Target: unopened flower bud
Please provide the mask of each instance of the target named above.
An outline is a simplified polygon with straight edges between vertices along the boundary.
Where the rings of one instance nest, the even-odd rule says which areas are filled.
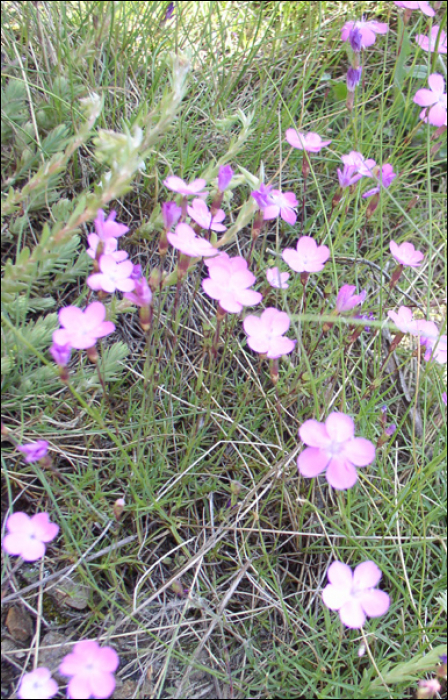
[[[124,498],[118,498],[115,502],[113,508],[113,513],[116,520],[118,523],[120,520],[125,506],[125,502]]]

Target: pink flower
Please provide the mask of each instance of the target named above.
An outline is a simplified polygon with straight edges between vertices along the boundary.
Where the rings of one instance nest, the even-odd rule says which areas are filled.
[[[230,165],[220,166],[218,173],[218,188],[220,192],[224,192],[229,185],[233,177],[234,173]]]
[[[443,365],[447,364],[447,334],[440,336],[437,334],[436,338],[430,334],[421,336],[421,344],[427,348],[425,359],[428,363],[432,358],[439,364]]]
[[[168,232],[167,237],[172,246],[185,255],[192,257],[210,257],[218,254],[217,249],[213,247],[211,243],[205,239],[199,237],[189,225],[185,223],[181,223],[176,226],[175,233]]]
[[[206,180],[199,178],[194,180],[189,184],[187,183],[179,177],[175,176],[169,176],[164,180],[163,184],[169,189],[184,196],[188,196],[193,195],[198,196],[205,195],[204,187],[206,186]]]
[[[402,333],[407,334],[415,335],[418,331],[417,321],[413,319],[413,314],[412,309],[404,306],[400,306],[398,312],[392,311],[388,311],[388,316],[395,324]]]
[[[442,687],[439,681],[435,679],[424,679],[420,680],[418,684],[418,688],[416,697],[420,700],[430,699],[433,698],[441,691]]]
[[[277,266],[266,270],[266,275],[268,283],[275,288],[286,289],[290,288],[287,282],[290,276],[290,274],[286,272],[280,272]]]
[[[147,281],[145,277],[141,276],[138,280],[135,280],[135,286],[133,292],[125,292],[123,296],[127,299],[133,302],[136,306],[141,307],[147,307],[151,305],[152,299],[152,293]]]
[[[133,263],[129,260],[119,263],[110,255],[101,255],[99,261],[100,272],[91,274],[86,281],[87,285],[92,289],[96,291],[101,290],[108,293],[112,293],[118,290],[124,292],[129,292],[133,290],[135,286],[135,282],[130,278],[133,271]]]
[[[443,392],[442,395],[442,399],[445,405],[447,406],[448,399],[447,392]]]
[[[102,254],[112,256],[116,262],[122,262],[128,258],[128,253],[125,251],[117,251],[118,242],[116,238],[110,237],[103,242],[97,234],[92,233],[86,236],[90,247],[86,250],[88,256],[95,260],[97,256],[97,250],[100,243],[101,242],[103,243]]]
[[[20,556],[26,561],[36,561],[44,556],[46,549],[45,544],[50,542],[58,535],[59,527],[57,524],[50,522],[48,513],[44,512],[36,514],[30,517],[25,513],[21,512],[16,512],[7,518],[6,527],[8,533],[4,538],[2,544],[3,548],[9,555]]]
[[[256,280],[255,276],[248,270],[247,263],[242,257],[233,257],[227,261],[223,260],[216,264],[209,265],[209,278],[203,279],[202,286],[207,295],[213,299],[219,301],[220,306],[226,311],[230,313],[238,313],[242,310],[243,306],[252,306],[257,304],[262,300],[262,295],[258,292],[248,289],[254,284]]]
[[[60,346],[54,343],[53,343],[49,350],[56,364],[61,367],[66,367],[70,359],[72,349],[70,344]]]
[[[362,177],[357,171],[355,166],[345,165],[342,171],[338,167],[337,171],[339,183],[340,187],[345,188],[357,183]]]
[[[110,647],[100,647],[95,640],[82,640],[75,644],[72,652],[64,657],[59,667],[59,672],[64,675],[72,677],[68,684],[68,697],[73,699],[86,700],[90,698],[107,698],[111,696],[115,688],[115,679],[114,674],[119,664],[119,658],[115,650]]]
[[[393,166],[390,164],[383,164],[381,172],[379,176],[379,182],[377,186],[369,190],[362,195],[363,198],[367,198],[380,193],[381,187],[388,188],[393,181],[398,175],[393,171]]]
[[[264,183],[261,183],[258,190],[252,192],[251,195],[255,200],[260,210],[262,210],[268,206],[270,202],[270,194],[272,190],[272,185],[264,185]]]
[[[192,205],[187,207],[189,216],[201,227],[205,229],[220,232],[226,231],[226,227],[221,223],[225,217],[225,212],[219,208],[213,218],[206,204],[202,199],[198,198],[193,200]]]
[[[378,617],[384,615],[390,607],[390,599],[387,593],[376,588],[382,576],[382,572],[374,562],[370,561],[363,562],[356,567],[353,573],[349,566],[339,561],[334,561],[328,569],[327,575],[329,582],[322,592],[323,602],[329,609],[339,611],[340,618],[343,624],[352,629],[359,629],[363,627],[367,617]]]
[[[48,442],[44,440],[38,440],[38,441],[23,445],[22,446],[18,445],[17,449],[25,455],[25,462],[30,463],[37,461],[45,457],[48,451]]]
[[[305,477],[312,478],[326,470],[326,479],[334,489],[347,489],[353,486],[357,480],[357,472],[355,466],[364,467],[371,463],[375,458],[375,446],[367,439],[354,437],[354,422],[351,417],[339,412],[333,412],[328,417],[323,424],[314,419],[308,420],[300,427],[299,434],[303,442],[308,446],[299,456],[297,462],[299,472]]]
[[[326,245],[318,246],[315,240],[307,236],[303,236],[297,241],[296,250],[287,247],[282,254],[283,260],[295,271],[300,273],[305,272],[318,272],[323,270],[325,263],[330,256],[330,250]]]
[[[374,21],[350,21],[345,23],[343,27],[341,37],[342,41],[346,41],[350,39],[350,35],[355,26],[361,32],[361,49],[366,49],[375,43],[376,38],[376,34],[385,34],[388,32],[389,28],[387,24]]]
[[[306,133],[297,131],[293,128],[286,129],[286,139],[292,147],[300,150],[304,150],[308,152],[317,153],[324,147],[330,144],[332,140],[322,140],[321,136],[313,132]]]
[[[424,258],[424,254],[416,250],[413,244],[408,242],[404,242],[400,245],[392,240],[390,243],[390,251],[399,264],[411,267],[418,267],[422,262]]]
[[[174,201],[170,201],[162,204],[162,216],[164,223],[165,229],[168,230],[175,226],[179,220],[182,213],[182,209]]]
[[[346,80],[347,88],[349,92],[354,92],[358,84],[360,83],[362,75],[362,67],[357,68],[350,66],[347,71]]]
[[[60,309],[58,314],[60,323],[62,328],[53,332],[53,342],[59,345],[70,344],[73,348],[80,349],[87,349],[93,347],[98,339],[108,335],[115,330],[115,326],[112,322],[104,320],[106,316],[106,308],[100,301],[94,301],[83,310],[74,306],[70,306]]]
[[[351,285],[343,285],[339,291],[336,302],[336,311],[339,313],[350,311],[358,305],[362,305],[366,298],[367,293],[364,289],[360,294],[355,294],[356,287]]]
[[[425,108],[420,114],[420,119],[425,121],[428,120],[430,124],[439,127],[447,124],[447,95],[445,92],[445,82],[443,76],[437,73],[432,73],[428,79],[429,89],[424,88],[417,91],[413,99],[415,103]],[[430,107],[429,112],[426,108]]]
[[[282,219],[291,225],[295,224],[297,217],[294,209],[298,204],[296,197],[292,192],[283,193],[279,190],[274,190],[270,193],[268,205],[263,209],[263,220],[271,220],[276,218],[280,215]]]
[[[355,172],[359,175],[359,179],[362,177],[373,177],[373,169],[376,165],[375,159],[365,159],[361,153],[356,151],[352,151],[348,154],[341,156],[341,159],[345,166],[353,167]]]
[[[17,694],[18,698],[25,700],[31,698],[38,700],[45,700],[54,697],[58,691],[58,686],[55,680],[51,677],[51,673],[49,669],[45,667],[39,667],[29,673],[25,673],[22,678]]]
[[[395,0],[394,4],[399,7],[404,8],[408,10],[421,10],[425,15],[430,16],[435,16],[435,11],[431,6],[428,1],[409,1]]]
[[[100,209],[94,222],[96,233],[101,241],[105,242],[108,238],[117,238],[123,235],[129,231],[128,227],[115,221],[116,213],[113,209],[109,214],[106,220],[105,217],[105,212]]]
[[[438,47],[438,53],[443,54],[447,54],[447,35],[445,31],[440,29],[439,25],[434,25],[431,30],[429,37],[425,35],[421,34],[417,34],[415,38],[416,41],[421,48],[426,51],[431,52],[435,50],[438,36],[440,30],[440,37]]]
[[[288,314],[271,307],[263,311],[260,317],[253,315],[248,315],[243,322],[243,326],[245,331],[248,336],[248,344],[251,349],[259,353],[266,354],[268,358],[275,359],[292,352],[295,346],[295,341],[288,338],[284,337],[290,326],[290,320]]]

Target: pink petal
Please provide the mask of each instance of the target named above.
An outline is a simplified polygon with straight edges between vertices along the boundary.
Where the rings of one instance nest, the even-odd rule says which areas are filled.
[[[374,44],[376,40],[376,35],[374,31],[368,27],[364,26],[360,29],[362,37],[362,44],[364,48],[367,48]]]
[[[344,445],[344,454],[350,462],[359,467],[364,467],[373,462],[375,458],[375,445],[370,441],[362,437],[358,437],[352,439]]]
[[[99,672],[95,674],[91,674],[90,679],[90,684],[92,692],[94,697],[99,698],[108,698],[112,694],[114,690],[116,685],[114,676],[110,673],[103,673]]]
[[[349,37],[350,33],[350,32],[355,24],[354,20],[349,22],[345,23],[342,29],[341,36],[342,41],[347,41]]]
[[[20,554],[25,561],[35,561],[43,557],[45,553],[45,545],[40,541],[36,539],[30,539],[26,538],[28,539],[23,540]]]
[[[353,582],[353,573],[350,567],[343,562],[335,561],[330,566],[327,572],[328,581],[336,587],[340,589],[352,590]]]
[[[314,419],[309,419],[303,423],[298,432],[301,439],[304,443],[310,447],[321,448],[326,448],[331,444],[331,440],[326,429],[325,424],[321,423]]]
[[[307,447],[299,456],[297,459],[297,463],[298,469],[301,475],[307,478],[312,478],[323,472],[326,468],[329,460],[327,455],[324,450],[312,447]]]
[[[241,270],[232,274],[231,281],[231,285],[232,289],[236,290],[236,289],[240,290],[246,289],[255,283],[256,279],[254,275],[248,270]]]
[[[330,462],[327,468],[326,475],[327,480],[334,489],[343,490],[353,487],[358,478],[356,469],[351,463],[346,460],[333,458]]]
[[[351,599],[351,594],[350,589],[346,589],[330,584],[324,587],[322,594],[323,601],[326,606],[327,607],[332,610],[339,610],[344,605]]]
[[[213,282],[218,285],[226,289],[229,287],[230,279],[231,274],[229,272],[228,265],[226,264],[217,263],[209,268],[209,275]]]
[[[106,316],[106,308],[102,303],[98,301],[94,301],[88,306],[86,308],[84,312],[84,321],[83,325],[86,330],[91,330],[96,329],[94,328],[103,322]]]
[[[267,353],[269,348],[269,342],[266,337],[258,336],[249,336],[247,342],[250,348],[254,351],[260,353]]]
[[[104,280],[107,280],[103,273],[94,273],[88,276],[86,280],[86,284],[94,291],[98,291],[103,289],[103,284]],[[104,291],[109,291],[105,289]],[[114,289],[111,290],[114,291]]]
[[[303,272],[304,270],[302,260],[302,256],[298,254],[295,250],[290,248],[286,248],[282,253],[282,257],[285,262],[296,272]]]
[[[114,323],[113,323],[109,321],[105,321],[99,326],[95,329],[94,334],[96,338],[100,338],[108,335],[114,332],[116,327],[115,327]]]
[[[303,150],[303,146],[302,141],[299,136],[297,131],[292,128],[290,128],[286,130],[286,139],[291,146],[298,149]]]
[[[99,649],[97,653],[97,657],[99,661],[99,664],[103,672],[107,672],[112,673],[116,670],[119,664],[119,657],[117,653],[113,648],[109,647],[104,647]]]
[[[445,91],[445,83],[444,79],[442,75],[437,73],[434,73],[429,76],[428,81],[429,87],[430,85],[431,90],[439,95],[443,95]]]
[[[238,313],[242,310],[243,306],[233,293],[229,292],[223,296],[219,299],[221,307],[226,311],[230,313]]]
[[[69,329],[72,327],[76,327],[83,323],[83,313],[81,309],[77,307],[73,306],[69,306],[63,308],[59,310],[58,314],[59,322],[64,328]]]
[[[430,106],[437,102],[437,96],[430,90],[426,88],[422,88],[417,91],[413,99],[414,103],[424,107]]]
[[[116,283],[116,289],[120,290],[122,292],[130,292],[134,290],[135,288],[135,281],[129,278],[125,278],[127,279],[117,280]]]
[[[378,566],[372,561],[367,561],[356,566],[353,576],[353,582],[354,586],[357,590],[373,588],[379,583],[382,577],[382,573]]]
[[[102,254],[100,258],[99,263],[100,271],[107,275],[115,272],[117,267],[117,263],[111,255]],[[134,264],[130,263],[131,267],[131,272]]]
[[[280,211],[282,219],[292,226],[294,225],[297,219],[297,215],[296,214],[292,209],[288,208],[282,208]]]
[[[260,318],[254,315],[247,315],[243,322],[243,327],[247,335],[252,336],[258,336],[262,331],[263,326]]]
[[[283,195],[287,202],[290,207],[295,207],[299,204],[294,193],[290,192],[287,192],[283,194]]]
[[[263,219],[266,220],[270,220],[274,219],[278,217],[280,213],[280,207],[277,205],[269,205],[263,209]]]
[[[293,351],[296,343],[296,341],[282,336],[283,337],[272,338],[270,342],[269,349],[267,355],[268,358],[275,359],[287,354]]]
[[[433,125],[438,127],[442,126],[446,124],[447,116],[447,109],[439,103],[430,108],[428,115],[428,119],[429,123]]]
[[[59,531],[59,526],[55,523],[51,523],[48,513],[38,513],[31,517],[31,523],[37,538],[44,542],[48,542],[54,539],[57,535]]]
[[[69,682],[67,687],[68,693],[68,697],[74,700],[85,700],[91,698],[91,688],[89,678],[81,675],[75,675]]]
[[[333,441],[342,442],[353,439],[355,427],[353,419],[351,417],[339,412],[332,412],[327,418],[325,422],[325,426],[328,434]]]
[[[6,523],[6,527],[8,531],[12,533],[17,532],[31,532],[32,530],[31,518],[27,514],[23,512],[16,512],[8,517]]]
[[[215,300],[219,300],[223,294],[221,285],[220,285],[209,278],[207,278],[202,281],[202,286],[204,290],[208,296]]]
[[[62,345],[71,344],[71,334],[67,330],[63,329],[58,329],[52,333],[52,338],[53,342],[58,345]]]
[[[285,334],[289,330],[290,324],[290,318],[286,312],[279,312],[275,309],[272,310],[276,312],[271,321],[272,334],[276,336],[280,336]],[[262,314],[262,318],[264,317],[267,311],[270,311],[270,309],[266,309]]]
[[[386,592],[377,589],[373,589],[365,592],[357,597],[366,615],[370,617],[378,617],[386,613],[390,606],[390,597]]]
[[[376,21],[371,21],[370,23],[375,32],[376,33],[380,34],[384,34],[388,33],[389,29],[389,27],[387,23],[383,23]]]
[[[229,259],[230,264],[230,268],[232,272],[233,273],[244,270],[248,270],[248,265],[247,261],[243,258],[239,256],[238,257],[234,257]]]
[[[239,290],[235,292],[235,297],[239,302],[245,306],[254,306],[258,304],[262,301],[262,294],[258,292],[248,289],[243,290]]]
[[[168,176],[163,183],[166,187],[174,191],[179,192],[186,188],[186,183],[180,177],[176,176]]]
[[[359,601],[355,599],[352,599],[343,605],[339,611],[341,621],[348,627],[354,629],[360,629],[365,624],[366,617]]]
[[[11,555],[16,556],[20,555],[22,551],[24,538],[24,534],[20,533],[11,533],[4,536],[2,543],[2,547],[7,553]]]

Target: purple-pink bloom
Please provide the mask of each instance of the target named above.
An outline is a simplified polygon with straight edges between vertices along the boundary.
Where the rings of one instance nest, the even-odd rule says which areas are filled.
[[[97,216],[94,221],[95,230],[100,240],[104,242],[110,238],[117,238],[125,234],[129,231],[129,227],[115,221],[116,215],[116,211],[112,210],[105,220],[105,212],[101,209],[97,211]]]
[[[300,150],[304,150],[308,152],[317,153],[324,147],[328,146],[331,142],[331,140],[322,140],[321,136],[313,132],[306,133],[300,132],[293,128],[286,129],[286,139],[291,146]]]
[[[23,675],[17,693],[18,698],[25,700],[32,698],[36,700],[45,700],[54,697],[58,691],[58,685],[55,680],[51,677],[51,673],[49,669],[45,667],[38,667],[32,671]]]
[[[95,640],[83,640],[75,643],[72,652],[64,657],[59,667],[59,672],[66,676],[71,676],[68,686],[68,697],[73,699],[86,700],[90,698],[107,698],[111,696],[115,688],[115,679],[114,674],[119,664],[119,658],[117,652],[111,647],[100,647]]]
[[[230,165],[226,165],[224,166],[220,166],[218,173],[218,188],[220,192],[224,192],[229,185],[233,177],[234,173]]]
[[[360,83],[362,75],[362,67],[355,68],[350,66],[347,72],[346,80],[347,88],[349,92],[354,92],[356,87]]]
[[[275,308],[269,307],[263,311],[260,317],[253,315],[249,315],[244,319],[243,326],[245,331],[248,336],[248,344],[251,349],[259,353],[266,354],[269,359],[276,359],[293,351],[296,341],[284,337],[290,326],[290,319],[287,313],[280,311]]]
[[[61,367],[66,367],[70,359],[72,348],[69,343],[62,346],[53,343],[49,350],[56,364]]]
[[[442,395],[442,400],[447,407],[448,398],[447,393],[447,392],[443,392]]]
[[[393,171],[393,166],[390,164],[383,164],[381,172],[379,176],[379,182],[377,186],[365,192],[362,196],[363,198],[367,198],[379,193],[381,192],[381,187],[388,188],[393,181],[398,175]]]
[[[171,201],[162,203],[162,216],[164,224],[165,229],[168,230],[175,226],[179,220],[182,213],[182,209],[173,201]]]
[[[388,311],[388,316],[396,325],[400,332],[407,334],[416,335],[418,331],[417,321],[413,319],[413,314],[412,309],[404,306],[400,306],[398,312],[392,311]]]
[[[361,35],[361,49],[366,49],[375,43],[376,38],[376,34],[385,34],[388,32],[389,28],[387,24],[375,21],[350,21],[345,23],[342,30],[341,37],[342,41],[346,41],[350,39],[350,35],[356,25]]]
[[[87,253],[92,259],[96,259],[97,255],[97,250],[100,243],[103,245],[101,254],[112,256],[117,262],[122,262],[128,258],[128,253],[125,251],[117,251],[118,243],[116,238],[112,237],[108,238],[103,242],[98,235],[94,233],[92,233],[87,236],[89,247],[86,251]]]
[[[283,260],[296,272],[318,272],[323,270],[326,262],[330,256],[330,250],[326,245],[318,246],[315,240],[308,236],[304,236],[297,241],[296,250],[291,248],[287,248],[283,251],[282,256]]]
[[[363,304],[368,293],[364,290],[359,294],[356,294],[356,287],[352,285],[343,285],[339,291],[336,302],[336,312],[341,313],[351,310],[357,306]]]
[[[376,165],[375,159],[365,159],[361,153],[356,151],[352,151],[348,154],[340,156],[344,166],[349,166],[354,168],[354,172],[358,173],[359,177],[358,180],[362,177],[373,177],[373,169]]]
[[[297,217],[294,208],[299,204],[293,192],[289,192],[283,193],[279,190],[275,189],[270,192],[267,205],[263,210],[263,220],[271,220],[276,218],[280,215],[282,219],[291,225],[295,224]]]
[[[94,301],[83,310],[74,306],[68,306],[60,309],[58,315],[60,324],[63,327],[53,332],[53,342],[59,345],[70,344],[73,348],[80,349],[87,349],[93,347],[98,339],[108,335],[115,330],[115,326],[112,322],[104,320],[106,316],[106,308],[100,301]]]
[[[423,88],[417,91],[413,99],[416,104],[425,108],[420,114],[420,119],[426,121],[435,126],[439,127],[447,124],[447,95],[445,91],[445,82],[443,76],[438,73],[432,73],[428,79],[429,89]]]
[[[218,251],[212,245],[208,240],[198,237],[192,227],[185,223],[180,223],[176,226],[175,233],[169,231],[166,236],[171,245],[185,255],[192,257],[209,257],[217,255]]]
[[[238,256],[229,259],[228,261],[223,260],[218,263],[209,266],[209,278],[203,279],[202,286],[207,295],[213,299],[218,301],[222,309],[230,313],[238,313],[242,310],[243,306],[253,306],[258,304],[263,299],[261,294],[249,288],[255,283],[256,279],[254,275],[248,270],[247,261]]]
[[[443,365],[447,364],[447,334],[439,336],[437,331],[437,335],[430,334],[428,330],[428,326],[425,326],[420,337],[420,343],[426,347],[425,361],[429,362],[432,358],[439,364]],[[431,321],[426,323],[433,325]],[[421,330],[422,326],[419,326],[419,330]]]
[[[312,478],[325,471],[327,480],[334,489],[348,489],[356,483],[358,477],[356,467],[365,467],[375,459],[375,447],[372,442],[364,438],[354,437],[355,424],[352,418],[340,412],[332,412],[323,424],[313,419],[308,420],[299,428],[299,434],[303,442],[308,446],[299,456],[297,460],[298,469],[302,476]]]
[[[358,26],[355,23],[350,31],[349,35],[349,39],[351,47],[354,52],[360,52],[362,48],[362,34]]]
[[[378,617],[384,615],[390,607],[390,599],[387,593],[376,588],[382,577],[382,573],[378,566],[372,561],[367,561],[356,566],[353,572],[349,566],[336,560],[330,566],[327,573],[329,583],[324,588],[322,594],[324,604],[330,609],[338,611],[343,624],[352,629],[359,629],[363,627],[367,617]]]
[[[439,25],[434,25],[431,29],[429,36],[421,34],[417,34],[415,38],[416,41],[421,48],[426,51],[431,52],[435,51],[438,36],[440,30],[440,37],[438,47],[438,53],[443,54],[447,54],[447,35],[445,31],[440,29]]]
[[[397,6],[403,8],[407,10],[420,10],[426,15],[431,17],[435,15],[435,11],[434,10],[429,3],[429,2],[424,0],[418,1],[395,0],[394,3]]]
[[[418,684],[418,688],[416,696],[418,700],[424,700],[433,698],[442,690],[442,686],[436,678],[426,679],[419,680]]]
[[[270,199],[270,194],[272,190],[272,186],[261,183],[258,190],[252,192],[251,195],[255,200],[259,209],[263,210],[264,208],[268,206]]]
[[[24,445],[18,445],[17,449],[25,455],[25,462],[30,463],[37,461],[45,457],[48,451],[48,442],[44,440],[40,440]]]
[[[119,263],[110,255],[101,255],[99,261],[99,266],[100,272],[91,274],[86,281],[87,285],[92,289],[96,291],[101,290],[107,293],[112,293],[118,290],[124,292],[129,292],[133,290],[135,286],[135,282],[131,277],[133,270],[133,263],[129,260]]]
[[[36,561],[44,556],[46,549],[45,545],[51,541],[58,535],[59,529],[58,525],[50,521],[48,513],[44,512],[36,514],[30,517],[26,513],[20,512],[16,512],[7,518],[6,523],[7,533],[2,542],[2,547],[9,555],[20,556],[26,561]]]
[[[206,180],[202,178],[195,179],[189,184],[177,176],[168,176],[162,183],[169,189],[184,196],[188,196],[192,195],[197,196],[205,195],[204,187],[206,186]]]
[[[280,272],[279,267],[275,267],[266,269],[266,275],[268,283],[274,288],[285,289],[289,289],[289,284],[287,284],[290,274],[286,272]]]
[[[202,228],[218,232],[222,232],[226,231],[226,227],[221,223],[225,217],[225,213],[222,209],[218,209],[212,218],[211,213],[203,199],[197,198],[193,200],[192,205],[187,207],[188,215]]]
[[[356,167],[351,165],[345,165],[342,171],[338,167],[337,171],[339,183],[340,187],[345,188],[357,183],[362,177],[357,171]]]
[[[421,252],[416,250],[413,244],[409,242],[404,242],[399,245],[393,239],[390,243],[390,250],[393,256],[397,261],[400,264],[404,266],[417,267],[421,264],[424,258],[424,254]]]
[[[141,276],[139,279],[135,280],[135,284],[134,291],[130,292],[124,292],[123,297],[133,302],[136,306],[141,307],[146,307],[151,305],[152,299],[152,292],[145,277]]]

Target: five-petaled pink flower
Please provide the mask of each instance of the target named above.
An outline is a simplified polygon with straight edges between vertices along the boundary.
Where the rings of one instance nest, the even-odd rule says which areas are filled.
[[[390,164],[384,164],[379,175],[379,182],[377,186],[365,192],[362,196],[363,198],[367,198],[380,193],[382,187],[387,189],[398,175],[393,171],[393,166]]]
[[[218,263],[209,266],[209,278],[203,279],[202,286],[207,295],[213,299],[218,301],[223,310],[230,313],[238,313],[242,310],[243,306],[253,306],[258,304],[262,298],[261,294],[249,288],[255,283],[256,279],[254,275],[248,270],[247,261],[238,256],[229,259],[228,261],[222,260]]]
[[[18,698],[25,700],[32,698],[36,700],[45,700],[54,697],[58,691],[58,685],[55,680],[51,677],[51,673],[49,669],[45,667],[39,667],[23,675],[17,694]]]
[[[278,267],[274,267],[266,269],[266,277],[268,282],[272,287],[280,289],[288,289],[290,284],[286,283],[290,276],[290,274],[286,272],[280,272]]]
[[[329,609],[338,611],[343,624],[352,629],[359,629],[363,627],[367,617],[378,617],[384,615],[390,607],[390,599],[387,593],[376,588],[382,576],[382,572],[374,562],[368,560],[356,566],[353,572],[349,566],[336,560],[330,566],[327,573],[329,583],[325,587],[322,592],[323,602]]]
[[[87,285],[92,289],[96,291],[101,290],[108,293],[112,293],[118,290],[124,292],[129,292],[133,290],[135,286],[135,282],[131,277],[133,270],[133,264],[129,259],[119,263],[110,255],[101,255],[99,261],[99,266],[100,272],[91,274],[86,281]]]
[[[342,41],[346,41],[350,39],[350,35],[355,26],[361,34],[361,49],[366,49],[375,43],[376,38],[376,34],[385,34],[388,32],[389,28],[387,24],[375,21],[350,21],[345,23],[342,29],[341,37]]]
[[[339,291],[336,302],[336,311],[339,313],[343,313],[351,310],[357,306],[363,304],[368,293],[364,290],[359,294],[355,294],[357,288],[353,285],[343,285]]]
[[[409,242],[404,242],[399,245],[393,239],[390,243],[390,250],[393,256],[397,261],[400,264],[404,266],[417,267],[421,264],[424,258],[424,254],[421,252],[416,250],[413,244]]]
[[[70,344],[73,348],[80,349],[87,349],[93,347],[99,338],[109,335],[115,330],[115,326],[112,322],[104,320],[106,316],[106,308],[100,301],[94,301],[86,307],[84,311],[78,307],[70,306],[60,309],[58,315],[61,328],[53,332],[53,342],[59,345]]]
[[[30,463],[37,461],[45,457],[48,451],[48,442],[44,440],[40,440],[27,444],[17,446],[17,449],[25,455],[25,462]]]
[[[90,698],[107,698],[111,696],[115,688],[115,679],[114,674],[119,664],[119,656],[112,647],[100,647],[95,640],[82,640],[75,644],[72,652],[64,657],[59,667],[59,671],[62,675],[71,676],[68,686],[68,697],[73,699],[86,700]]]
[[[222,209],[218,209],[216,213],[212,217],[211,213],[203,199],[197,198],[193,200],[192,205],[187,207],[188,215],[202,228],[218,232],[224,232],[227,228],[221,223],[225,217],[225,213]]]
[[[289,192],[283,193],[279,190],[273,189],[269,194],[267,206],[263,207],[263,220],[271,220],[281,216],[282,219],[291,225],[295,224],[297,217],[294,208],[299,204],[293,192]]]
[[[46,549],[45,545],[51,541],[58,535],[59,529],[58,525],[50,521],[49,516],[46,512],[39,513],[29,517],[26,513],[20,512],[16,512],[7,518],[6,525],[7,533],[2,542],[2,547],[9,555],[20,556],[26,561],[36,561],[44,556]]]
[[[87,236],[89,247],[86,251],[88,256],[94,259],[97,257],[98,247],[101,242],[103,245],[101,254],[112,256],[116,262],[122,262],[128,258],[128,253],[125,251],[117,251],[118,242],[116,238],[112,237],[108,238],[103,242],[96,233],[92,233]]]
[[[315,240],[308,236],[304,236],[297,241],[296,250],[291,248],[287,248],[283,251],[282,256],[283,260],[296,272],[318,272],[323,270],[326,262],[330,256],[330,250],[326,245],[318,246]]]
[[[287,313],[280,311],[275,308],[269,307],[263,311],[260,317],[253,315],[249,315],[244,319],[243,326],[245,331],[248,336],[248,344],[251,349],[259,353],[266,354],[269,359],[276,359],[293,351],[296,341],[284,337],[290,326],[290,319]]]
[[[427,0],[395,0],[394,4],[397,6],[411,11],[420,9],[425,15],[433,17],[436,13]]]
[[[416,335],[418,331],[417,321],[413,319],[413,313],[412,309],[404,306],[400,306],[398,312],[390,310],[387,315],[395,324],[398,328],[400,332],[407,334]]]
[[[423,88],[417,91],[413,99],[415,103],[424,108],[420,114],[420,119],[426,121],[435,126],[439,127],[447,124],[447,95],[445,91],[445,82],[443,76],[438,73],[432,73],[428,79],[429,89]]]
[[[445,31],[440,29],[439,25],[434,25],[431,29],[430,35],[418,34],[416,35],[415,40],[422,49],[429,52],[433,52],[436,48],[437,40],[440,30],[440,35],[438,47],[438,53],[443,54],[447,54],[447,35]]]
[[[356,467],[365,467],[375,459],[375,446],[369,440],[359,437],[354,437],[355,425],[352,418],[342,413],[332,412],[323,424],[313,419],[308,420],[299,428],[299,434],[303,442],[308,446],[299,456],[297,460],[298,469],[302,476],[312,478],[325,471],[327,480],[334,489],[348,489],[356,483],[358,477]]]
[[[206,194],[204,188],[206,185],[206,180],[202,178],[195,179],[189,184],[177,176],[168,176],[162,183],[169,189],[184,196],[188,196],[193,195],[197,197]]]
[[[322,140],[321,136],[313,132],[303,133],[305,132],[300,132],[293,128],[286,129],[286,139],[292,147],[300,150],[304,150],[308,152],[317,153],[324,147],[328,146],[331,142],[331,140]]]
[[[180,223],[176,226],[175,233],[169,231],[166,236],[171,245],[185,255],[192,257],[209,257],[217,255],[218,252],[209,241],[196,235],[195,231],[187,223]]]
[[[353,168],[355,172],[359,175],[359,180],[362,177],[373,177],[373,169],[376,165],[375,159],[365,159],[361,153],[356,151],[352,151],[348,154],[342,155],[341,159],[345,166],[349,166]]]
[[[94,221],[95,230],[100,240],[104,242],[110,238],[117,238],[125,234],[129,231],[129,227],[115,221],[116,215],[116,211],[112,210],[106,220],[104,211],[100,209],[97,213],[97,216]]]

